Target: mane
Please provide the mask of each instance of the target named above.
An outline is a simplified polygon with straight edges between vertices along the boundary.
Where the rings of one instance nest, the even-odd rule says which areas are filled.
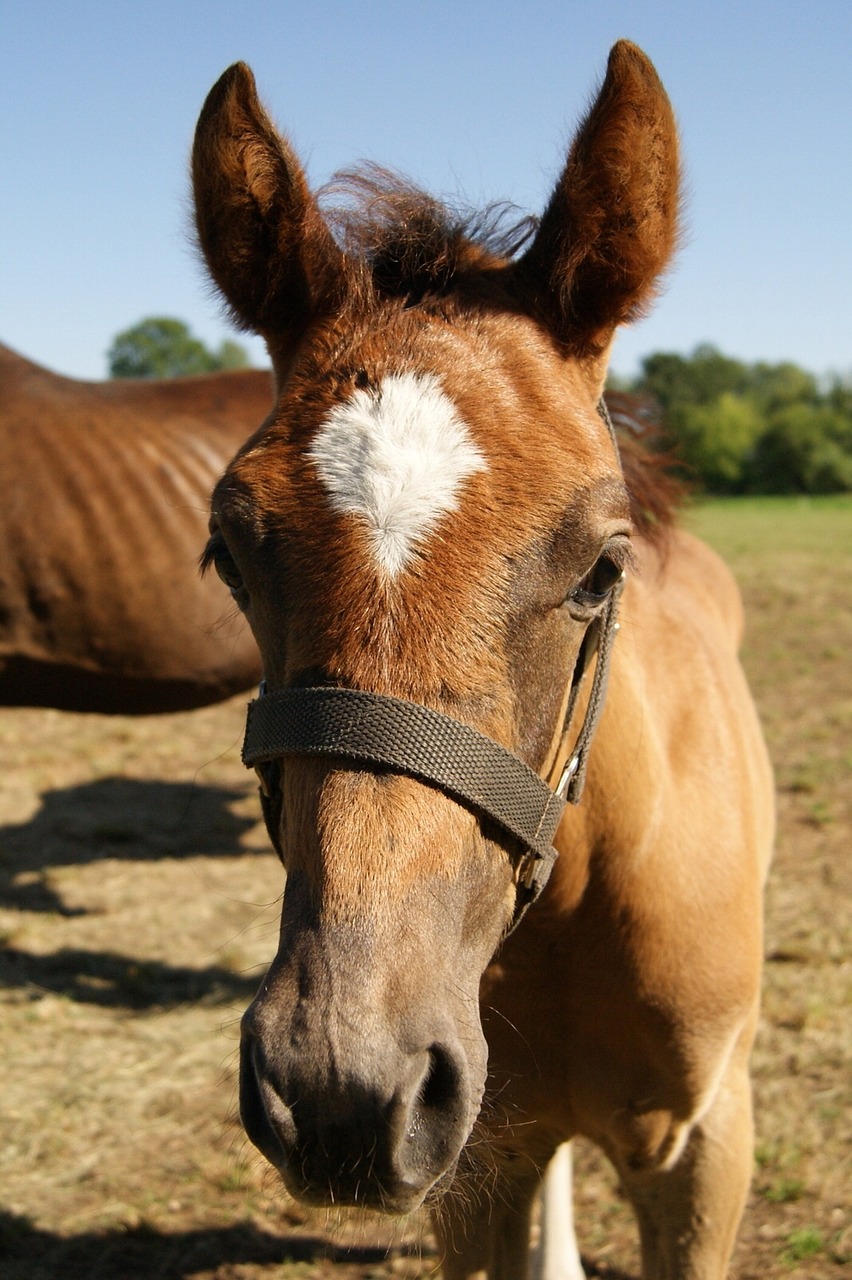
[[[402,297],[412,306],[428,297],[445,297],[479,272],[505,264],[532,238],[539,221],[507,202],[494,203],[479,211],[455,209],[422,191],[402,175],[371,164],[339,173],[320,194],[324,215],[347,256],[367,269],[372,286],[385,296]]]
[[[463,291],[484,295],[486,278],[492,293],[500,267],[507,265],[529,242],[538,228],[539,218],[524,214],[510,202],[496,202],[479,211],[454,208],[426,193],[402,175],[369,163],[339,173],[320,193],[324,216],[348,259],[355,281],[366,294],[403,299],[407,306],[425,305]],[[665,435],[650,401],[622,392],[606,392],[607,403],[616,429],[634,525],[641,535],[661,542],[685,495],[684,485],[672,472],[673,461],[666,447]]]
[[[615,428],[626,485],[630,499],[632,520],[637,533],[655,542],[663,542],[688,494],[687,486],[675,471],[677,461],[671,451],[670,443],[652,401],[647,398],[622,392],[606,391],[605,398]]]

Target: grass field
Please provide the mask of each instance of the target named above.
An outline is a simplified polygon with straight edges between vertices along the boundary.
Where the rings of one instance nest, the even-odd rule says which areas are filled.
[[[185,715],[130,720],[26,710],[0,712],[0,994],[3,1022],[2,1092],[0,1096],[0,1274],[7,1280],[289,1280],[312,1276],[367,1280],[431,1273],[436,1262],[416,1220],[399,1226],[307,1215],[282,1200],[276,1181],[246,1142],[235,1117],[235,1058],[238,1018],[274,950],[281,877],[260,826],[252,783],[237,760],[244,701]],[[828,1280],[852,1262],[849,1078],[850,1052],[850,839],[852,816],[852,504],[849,500],[745,500],[698,505],[687,520],[728,558],[743,588],[749,625],[744,656],[778,773],[780,831],[767,902],[767,957],[764,1010],[754,1061],[758,1137],[754,1185],[732,1273],[736,1280]],[[637,1256],[632,1221],[603,1162],[586,1146],[578,1152],[577,1224],[590,1276],[636,1275]]]

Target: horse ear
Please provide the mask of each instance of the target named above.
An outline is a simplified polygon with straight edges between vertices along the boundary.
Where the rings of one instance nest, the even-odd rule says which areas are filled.
[[[517,264],[518,274],[533,304],[568,353],[597,364],[604,360],[616,326],[639,317],[654,298],[659,278],[672,257],[677,239],[680,185],[677,130],[668,97],[649,59],[635,46],[623,40],[612,48],[604,82],[574,141],[565,167],[531,246]]]
[[[247,65],[239,62],[226,71],[208,95],[197,124],[192,156],[192,178],[198,240],[211,276],[225,298],[238,325],[266,336],[273,353],[296,343],[313,317],[334,307],[342,285],[342,256],[309,190],[303,170],[288,143],[276,131],[258,100],[253,74]]]

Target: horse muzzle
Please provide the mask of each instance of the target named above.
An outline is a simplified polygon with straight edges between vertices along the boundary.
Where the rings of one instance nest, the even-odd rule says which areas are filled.
[[[288,1191],[299,1201],[316,1205],[353,1205],[398,1215],[414,1211],[434,1184],[453,1169],[480,1106],[481,1090],[472,1088],[467,1054],[448,1029],[416,1050],[404,1050],[389,1036],[381,1044],[371,1035],[369,1046],[359,1044],[347,1063],[341,1043],[310,1052],[304,1047],[292,1057],[280,1048],[288,1038],[276,1035],[273,1061],[250,1010],[244,1019],[240,1075],[240,1113],[248,1136],[280,1174]]]

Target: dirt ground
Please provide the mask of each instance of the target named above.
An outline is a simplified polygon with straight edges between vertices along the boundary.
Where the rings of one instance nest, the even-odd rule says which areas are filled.
[[[281,874],[259,825],[254,787],[238,761],[244,699],[214,708],[162,718],[122,719],[30,710],[0,711],[0,996],[3,1024],[0,1106],[0,1275],[10,1280],[260,1280],[317,1276],[364,1280],[432,1274],[437,1265],[426,1226],[417,1219],[398,1224],[305,1213],[283,1199],[276,1181],[242,1135],[235,1109],[237,1023],[275,946]],[[852,503],[709,507],[693,520],[729,556],[743,587],[750,619],[745,658],[778,772],[780,837],[769,889],[764,1012],[753,1060],[758,1134],[754,1184],[732,1269],[735,1280],[819,1280],[839,1276],[852,1260],[849,1082],[850,864],[852,785]],[[603,1160],[583,1146],[577,1155],[576,1208],[581,1246],[590,1276],[635,1277],[638,1263],[633,1221]]]

